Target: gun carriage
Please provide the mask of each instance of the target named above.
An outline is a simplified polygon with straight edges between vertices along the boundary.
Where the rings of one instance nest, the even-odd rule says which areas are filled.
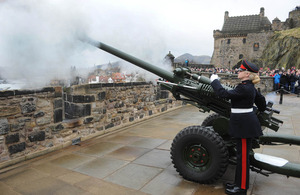
[[[171,148],[171,154],[172,162],[177,171],[184,178],[191,181],[202,183],[212,183],[222,177],[226,170],[229,163],[234,164],[236,163],[235,141],[228,135],[230,111],[231,112],[230,100],[216,96],[210,84],[210,79],[204,76],[192,73],[188,67],[182,67],[176,68],[173,72],[167,71],[123,52],[106,44],[89,39],[83,40],[96,47],[120,58],[148,71],[153,73],[162,78],[158,83],[166,89],[170,91],[176,99],[189,103],[199,108],[200,112],[208,112],[213,111],[214,113],[210,115],[203,121],[201,125],[186,127],[177,134],[173,141]],[[264,132],[263,136],[253,140],[250,156],[250,169],[267,176],[271,173],[276,173],[294,177],[300,177],[300,164],[292,163],[287,160],[280,158],[263,154],[255,153],[253,149],[259,148],[261,144],[267,145],[288,144],[300,145],[300,137],[294,136],[290,136],[276,133],[268,134]],[[277,132],[283,122],[273,116],[274,113],[278,114],[281,112],[271,107],[273,103],[268,101],[266,110],[261,112],[254,106],[255,111],[263,129],[268,128]],[[223,85],[224,88],[229,90],[235,88],[232,86]]]

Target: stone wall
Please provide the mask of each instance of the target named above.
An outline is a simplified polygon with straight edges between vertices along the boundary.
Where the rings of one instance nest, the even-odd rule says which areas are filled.
[[[273,34],[273,32],[249,33],[245,34],[227,35],[223,34],[219,31],[214,31],[214,50],[211,62],[215,67],[221,67],[231,69],[241,59],[246,59],[250,61],[255,62],[261,57],[263,52],[267,45],[270,38]],[[259,65],[261,64],[256,64]]]
[[[49,88],[45,88],[41,90],[22,90],[4,91],[0,92],[0,168],[18,162],[73,144],[76,144],[84,140],[113,131],[120,127],[126,126],[158,114],[167,110],[181,105],[181,101],[175,101],[168,91],[162,90],[158,87],[148,83],[111,83],[107,84],[91,84],[75,86],[64,90],[60,87]]]
[[[294,28],[300,27],[300,7],[298,6],[297,5],[296,9],[290,12],[289,13],[289,18],[291,21],[290,20],[291,24],[291,27]]]
[[[47,88],[39,90],[25,90],[1,91],[0,94],[0,163],[6,161],[23,156],[24,156],[33,151],[38,151],[44,148],[50,147],[54,145],[55,141],[51,140],[52,136],[52,132],[55,128],[55,123],[61,122],[63,119],[63,106],[57,102],[62,102],[62,91],[61,87]]]

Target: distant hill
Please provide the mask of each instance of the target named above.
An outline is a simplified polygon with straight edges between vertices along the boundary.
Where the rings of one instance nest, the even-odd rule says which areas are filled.
[[[186,59],[188,59],[190,63],[201,64],[209,64],[211,59],[211,57],[206,55],[196,56],[194,56],[190,54],[186,53],[187,54],[184,54],[174,59],[174,62],[177,63],[184,63]]]

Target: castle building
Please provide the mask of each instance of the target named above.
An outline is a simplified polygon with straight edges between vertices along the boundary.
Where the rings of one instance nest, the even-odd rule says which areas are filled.
[[[229,17],[229,12],[225,11],[224,22],[222,30],[214,30],[213,34],[214,40],[214,51],[211,60],[210,64],[212,64],[216,67],[219,67],[231,69],[238,65],[241,59],[246,59],[260,65],[259,60],[263,52],[269,41],[269,39],[274,33],[274,31],[278,31],[291,29],[300,27],[300,6],[296,6],[296,8],[289,13],[289,17],[283,23],[276,17],[271,23],[264,13],[264,7],[260,8],[259,14],[255,15]]]
[[[210,63],[218,67],[226,68],[231,69],[242,59],[247,59],[254,62],[262,55],[262,53],[268,42],[268,38],[273,34],[272,25],[268,18],[264,14],[264,8],[261,8],[259,14],[255,15],[229,17],[229,12],[225,11],[224,22],[221,32],[220,30],[214,30],[213,34],[214,40],[214,50],[212,58]]]
[[[174,56],[171,52],[170,50],[169,53],[165,56],[164,61],[165,64],[169,64],[172,65],[173,69],[174,67],[174,61],[175,57]]]
[[[277,17],[272,21],[272,29],[275,31],[286,30],[294,28],[296,28],[300,27],[300,6],[296,6],[296,8],[290,12],[289,11],[289,16],[286,20],[285,22],[281,22]]]

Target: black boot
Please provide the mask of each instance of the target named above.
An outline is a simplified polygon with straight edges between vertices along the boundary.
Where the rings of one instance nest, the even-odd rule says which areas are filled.
[[[239,187],[235,187],[237,186],[233,187],[232,189],[227,188],[225,192],[227,193],[225,194],[236,195],[246,195],[247,193],[247,189],[242,189]]]
[[[234,183],[226,183],[225,187],[227,188],[225,189],[231,189],[235,187],[237,185]]]

